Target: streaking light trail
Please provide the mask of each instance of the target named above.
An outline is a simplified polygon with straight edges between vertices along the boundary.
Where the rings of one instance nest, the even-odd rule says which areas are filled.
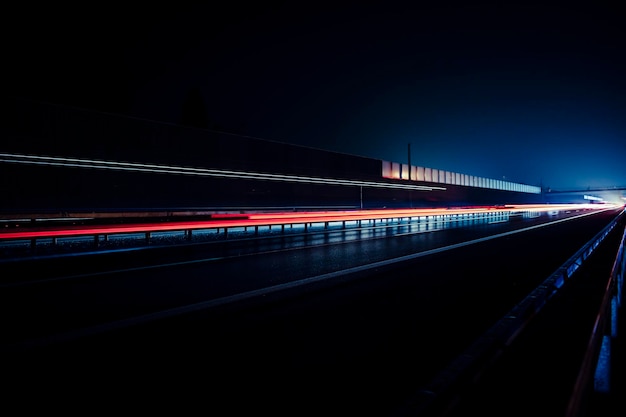
[[[316,177],[251,172],[187,167],[125,162],[107,161],[73,158],[12,154],[0,153],[0,162],[75,168],[99,169],[167,174],[186,175],[257,180],[262,180],[317,184],[399,189],[421,191],[446,190],[444,187],[388,183],[378,182]]]
[[[545,212],[575,210],[601,210],[614,209],[621,206],[606,204],[561,204],[557,205],[525,205],[483,208],[447,209],[443,208],[425,209],[408,209],[364,210],[328,212],[308,212],[254,213],[242,215],[238,214],[232,218],[222,215],[213,220],[159,223],[125,224],[93,226],[55,227],[21,229],[20,231],[10,230],[0,231],[0,240],[19,239],[29,239],[127,233],[142,233],[189,230],[298,224],[363,220],[375,220],[397,218],[481,214],[497,212]]]

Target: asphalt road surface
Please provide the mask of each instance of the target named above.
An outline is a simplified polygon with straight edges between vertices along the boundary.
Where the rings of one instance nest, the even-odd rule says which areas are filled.
[[[6,394],[27,409],[40,400],[54,408],[79,409],[79,397],[93,406],[114,411],[123,406],[129,411],[175,410],[179,414],[190,408],[210,415],[240,415],[251,412],[278,415],[390,415],[409,397],[614,218],[619,211],[613,210],[537,228],[538,223],[557,220],[546,216],[531,220],[419,231],[396,231],[383,238],[334,242],[328,235],[311,247],[283,243],[235,256],[236,247],[218,249],[151,252],[142,262],[136,256],[107,254],[36,264],[39,272],[36,280],[9,278],[2,289],[3,354],[9,365],[6,374],[12,388]],[[13,264],[4,274],[20,273]]]

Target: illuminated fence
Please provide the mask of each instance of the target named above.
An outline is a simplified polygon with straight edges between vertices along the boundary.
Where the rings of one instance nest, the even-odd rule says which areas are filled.
[[[456,185],[510,191],[537,194],[541,193],[540,187],[500,180],[491,179],[431,168],[417,166],[382,160],[382,178],[407,180]]]

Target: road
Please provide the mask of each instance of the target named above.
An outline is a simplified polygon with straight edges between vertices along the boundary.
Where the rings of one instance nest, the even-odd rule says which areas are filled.
[[[580,218],[513,233],[552,219],[545,217],[516,222],[498,223],[428,231],[410,230],[376,239],[334,242],[323,236],[315,246],[273,248],[235,257],[231,248],[221,248],[223,254],[151,252],[150,257],[170,266],[126,266],[127,257],[83,257],[87,267],[74,259],[68,271],[81,270],[70,279],[55,275],[55,265],[49,265],[50,276],[60,279],[23,285],[6,285],[1,293],[5,354],[31,373],[16,378],[33,389],[53,387],[59,372],[75,378],[70,388],[100,403],[107,397],[116,405],[123,397],[150,408],[159,404],[203,404],[207,410],[228,409],[233,415],[250,408],[278,415],[315,413],[388,415],[560,265],[619,213],[617,209],[595,214],[569,213]],[[106,390],[101,384],[104,377],[114,378],[115,383]],[[65,342],[46,344],[55,335],[66,335]],[[147,397],[136,392],[137,385],[154,394]],[[109,323],[132,323],[137,325],[106,327]],[[84,329],[104,329],[111,331],[90,333]]]

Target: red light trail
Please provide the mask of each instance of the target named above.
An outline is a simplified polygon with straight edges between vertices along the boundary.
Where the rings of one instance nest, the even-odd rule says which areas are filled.
[[[43,238],[117,234],[128,233],[145,233],[190,230],[299,224],[367,220],[376,220],[393,218],[442,216],[492,213],[497,212],[545,212],[569,210],[583,210],[617,208],[617,205],[603,204],[560,204],[558,205],[528,205],[458,208],[393,209],[315,212],[279,212],[273,213],[227,214],[219,214],[212,220],[153,223],[106,225],[97,226],[31,227],[17,231],[13,230],[0,230],[0,240],[32,239]]]

